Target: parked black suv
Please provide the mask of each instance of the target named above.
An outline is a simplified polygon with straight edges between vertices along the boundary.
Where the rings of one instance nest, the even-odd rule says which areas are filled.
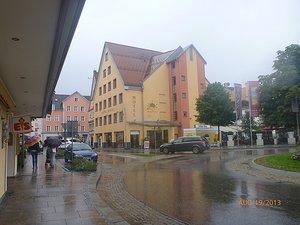
[[[160,152],[167,154],[170,152],[172,153],[182,151],[191,151],[195,154],[203,153],[203,151],[209,149],[210,147],[208,140],[204,137],[198,136],[188,136],[184,137],[180,137],[177,139],[168,143],[164,144],[160,146]]]

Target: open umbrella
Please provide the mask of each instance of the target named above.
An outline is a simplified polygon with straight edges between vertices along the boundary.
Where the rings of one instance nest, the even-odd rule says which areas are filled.
[[[25,141],[25,145],[28,147],[32,146],[37,143],[41,141],[41,140],[40,136],[36,135],[34,136],[32,136],[26,139]]]
[[[47,138],[44,142],[45,146],[52,148],[55,148],[61,145],[61,140],[57,137],[47,137]]]

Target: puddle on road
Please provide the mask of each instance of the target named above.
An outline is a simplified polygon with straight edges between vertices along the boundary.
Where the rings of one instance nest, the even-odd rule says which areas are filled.
[[[181,158],[174,159],[166,161],[161,161],[145,164],[128,173],[125,181],[128,191],[139,200],[156,209],[173,217],[178,218],[190,224],[242,224],[247,221],[251,224],[270,224],[274,225],[289,224],[300,224],[300,217],[299,213],[300,209],[300,197],[299,186],[295,185],[263,181],[246,177],[233,177],[224,167],[224,163],[228,160],[245,156],[255,156],[294,151],[289,149],[267,149],[263,150],[246,150],[240,151],[214,152],[198,155],[185,155]],[[250,200],[272,200],[272,205],[250,205],[242,206],[240,201],[243,199]]]

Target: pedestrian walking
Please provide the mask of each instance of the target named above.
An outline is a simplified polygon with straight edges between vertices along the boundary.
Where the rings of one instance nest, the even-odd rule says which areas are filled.
[[[37,167],[38,158],[38,154],[40,150],[40,147],[38,142],[36,143],[28,148],[28,152],[31,154],[32,158],[33,169],[36,169]]]
[[[52,147],[51,150],[51,156],[50,167],[52,167],[53,168],[56,162],[55,160],[56,158],[55,159],[57,148],[56,147]]]
[[[48,154],[48,150],[50,154],[50,166],[53,168],[55,164],[55,158],[57,149],[61,144],[61,140],[57,137],[47,137],[47,138],[44,142],[44,146],[48,146],[47,147],[46,161],[45,165],[47,164],[49,159]]]
[[[46,166],[49,162],[50,165],[51,161],[51,153],[52,149],[49,147],[47,147],[46,150],[46,159],[45,164]]]

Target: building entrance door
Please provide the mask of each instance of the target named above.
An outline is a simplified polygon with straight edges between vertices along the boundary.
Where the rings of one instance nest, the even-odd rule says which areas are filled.
[[[130,135],[131,148],[139,148],[139,134],[138,130],[136,133],[136,131],[132,131]]]

